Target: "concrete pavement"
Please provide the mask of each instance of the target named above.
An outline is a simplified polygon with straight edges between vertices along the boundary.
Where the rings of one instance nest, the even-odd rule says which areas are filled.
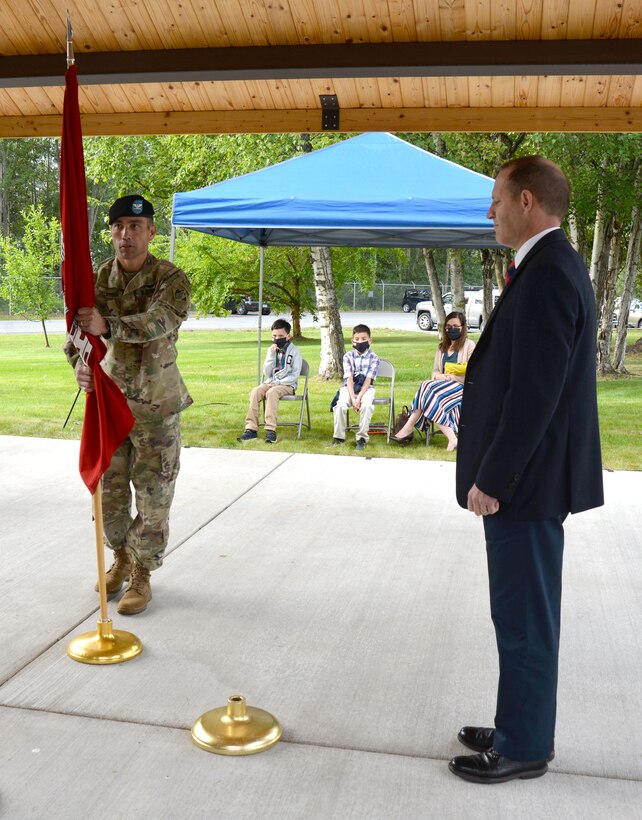
[[[185,449],[172,517],[170,546],[164,566],[153,577],[154,598],[146,613],[126,620],[109,607],[115,627],[134,631],[146,647],[140,657],[128,663],[98,667],[73,662],[65,654],[70,638],[96,627],[95,556],[89,497],[77,474],[78,442],[0,436],[1,595],[0,724],[0,816],[11,818],[232,818],[401,820],[490,818],[525,819],[642,818],[642,696],[640,687],[642,555],[639,522],[640,473],[605,473],[607,506],[568,520],[556,757],[546,777],[489,787],[467,784],[447,772],[447,759],[463,751],[455,737],[460,724],[491,722],[497,674],[494,638],[489,616],[481,522],[458,508],[453,497],[453,463],[379,459],[232,450]],[[280,718],[284,740],[264,754],[239,758],[208,754],[194,745],[188,730],[199,715],[238,693]]]

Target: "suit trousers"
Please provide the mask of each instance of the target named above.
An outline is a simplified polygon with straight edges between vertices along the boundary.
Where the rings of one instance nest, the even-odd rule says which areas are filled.
[[[283,395],[294,395],[294,388],[290,385],[268,383],[264,382],[253,389],[249,397],[249,404],[245,422],[245,428],[258,432],[260,405],[261,401],[265,398],[265,429],[275,431],[278,417],[278,402]]]
[[[544,760],[554,747],[564,538],[563,523],[565,516],[529,521],[508,520],[500,515],[484,516],[491,610],[499,655],[499,679],[495,720],[494,750],[507,757],[519,761]]]

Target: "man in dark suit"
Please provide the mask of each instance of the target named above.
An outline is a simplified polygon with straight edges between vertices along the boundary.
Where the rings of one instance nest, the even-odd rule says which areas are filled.
[[[604,504],[595,376],[596,334],[595,300],[586,268],[559,227],[569,205],[569,183],[559,167],[542,157],[534,156],[509,161],[498,172],[487,217],[493,219],[498,242],[516,249],[515,271],[503,291],[468,364],[460,420],[457,462],[457,498],[460,505],[483,518],[487,552],[491,611],[499,654],[499,681],[494,728],[464,726],[457,739],[478,754],[458,756],[450,760],[449,770],[467,780],[484,783],[542,776],[554,754],[564,523],[565,516]]]

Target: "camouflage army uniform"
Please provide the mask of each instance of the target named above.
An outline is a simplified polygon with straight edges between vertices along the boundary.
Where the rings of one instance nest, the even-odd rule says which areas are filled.
[[[114,549],[126,548],[138,563],[151,570],[161,565],[168,538],[169,513],[180,464],[181,447],[179,413],[191,404],[192,400],[178,372],[176,342],[180,325],[188,316],[191,288],[187,276],[172,264],[149,255],[143,269],[133,274],[124,272],[115,258],[103,263],[96,272],[95,306],[109,324],[109,334],[105,339],[108,350],[101,365],[124,393],[135,418],[135,427],[115,454],[102,480],[104,531],[107,545]],[[134,487],[137,516],[131,516],[131,483]],[[71,363],[77,363],[68,343],[66,350]]]

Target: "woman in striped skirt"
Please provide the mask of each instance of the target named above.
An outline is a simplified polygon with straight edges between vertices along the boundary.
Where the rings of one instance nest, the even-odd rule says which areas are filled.
[[[448,439],[447,451],[456,449],[458,427],[464,379],[463,375],[445,372],[447,363],[463,364],[467,362],[475,346],[473,341],[468,339],[465,315],[457,310],[447,314],[442,330],[441,341],[435,356],[432,378],[422,383],[413,400],[412,409],[406,424],[390,439],[400,444],[409,442],[412,438],[414,428],[425,430],[431,422],[435,423]]]

